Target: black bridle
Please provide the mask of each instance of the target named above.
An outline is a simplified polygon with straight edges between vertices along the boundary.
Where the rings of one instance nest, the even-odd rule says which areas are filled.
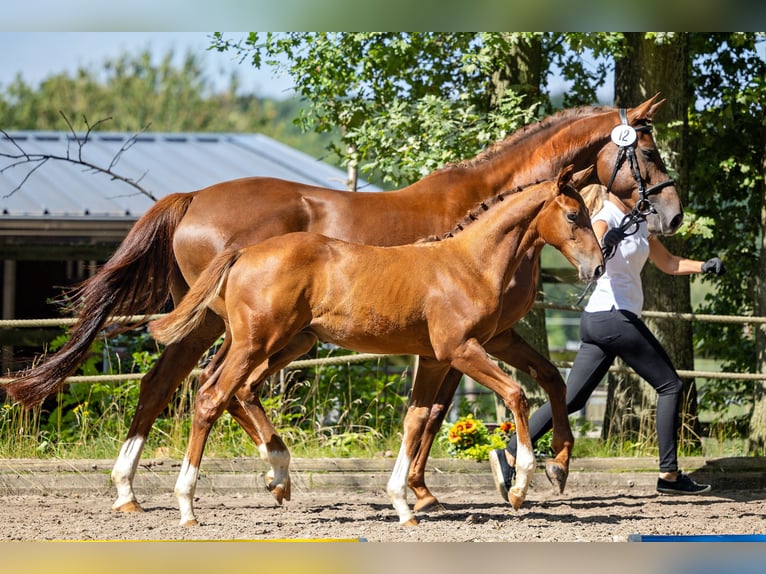
[[[636,183],[639,193],[639,199],[630,212],[623,219],[619,227],[625,236],[633,235],[638,231],[640,223],[646,220],[647,215],[658,213],[649,198],[653,195],[658,194],[666,187],[675,185],[674,179],[670,179],[646,188],[645,181],[642,175],[636,154],[637,144],[637,137],[630,131],[651,133],[652,125],[643,125],[634,128],[628,124],[626,108],[619,108],[619,114],[624,130],[615,129],[618,133],[611,138],[618,147],[617,158],[607,188],[607,192],[612,192],[612,186],[621,167],[627,161],[632,176]],[[614,256],[614,249],[610,249],[605,246],[602,248],[605,260]]]

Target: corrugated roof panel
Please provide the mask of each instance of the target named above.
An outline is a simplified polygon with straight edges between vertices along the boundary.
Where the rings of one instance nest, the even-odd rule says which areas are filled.
[[[146,133],[142,134],[98,133],[90,136],[82,151],[84,160],[101,167],[108,167],[124,145],[128,148],[120,154],[113,172],[136,181],[140,186],[158,198],[176,192],[194,191],[222,181],[253,176],[275,177],[344,190],[346,176],[345,172],[261,134]],[[7,216],[44,216],[68,217],[88,215],[103,217],[124,217],[127,213],[137,218],[151,206],[152,201],[130,185],[74,164],[51,160],[30,175],[19,190],[11,194],[34,165],[19,165],[0,173],[0,213]],[[76,157],[80,149],[67,132],[14,132],[9,134],[27,154],[43,154]],[[18,149],[5,138],[0,138],[0,153],[18,153]],[[0,157],[0,169],[6,168],[15,161]],[[378,191],[374,186],[365,186],[365,190]]]

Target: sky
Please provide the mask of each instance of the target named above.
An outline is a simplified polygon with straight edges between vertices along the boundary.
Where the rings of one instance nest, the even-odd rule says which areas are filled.
[[[247,62],[240,64],[234,54],[206,51],[211,43],[210,32],[0,32],[0,88],[9,85],[19,72],[26,83],[35,86],[46,77],[63,72],[73,74],[79,67],[97,70],[101,70],[105,61],[127,53],[136,54],[148,49],[159,60],[172,49],[179,65],[187,50],[192,50],[203,60],[208,78],[218,88],[226,88],[231,71],[238,72],[242,93],[254,93],[260,96],[283,99],[291,96],[292,81],[287,76],[277,77],[272,69],[257,69]],[[226,33],[226,37],[235,40],[244,37],[244,33]]]
[[[179,66],[187,50],[192,50],[203,60],[207,76],[216,88],[223,90],[228,84],[228,80],[232,71],[237,71],[240,82],[240,92],[278,99],[292,97],[292,82],[288,75],[280,75],[271,68],[256,69],[248,62],[240,63],[234,53],[220,53],[206,50],[211,45],[210,32],[0,32],[0,89],[12,82],[19,73],[26,83],[36,87],[46,77],[65,72],[71,75],[79,68],[101,70],[105,61],[128,53],[134,55],[148,49],[159,60],[172,49]],[[597,94],[601,103],[611,104],[612,91],[611,74]],[[549,88],[553,93],[565,89],[562,82],[554,77]],[[244,32],[225,33],[225,37],[235,41],[245,36]]]

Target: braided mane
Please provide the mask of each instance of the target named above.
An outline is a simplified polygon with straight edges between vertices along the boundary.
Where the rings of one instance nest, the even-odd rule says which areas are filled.
[[[417,241],[416,243],[426,243],[439,241],[453,237],[462,231],[468,226],[479,219],[482,214],[488,211],[496,205],[503,202],[507,196],[520,192],[530,187],[540,184],[541,180],[512,189],[504,191],[497,195],[487,200],[483,201],[476,207],[467,213],[460,222],[458,222],[452,230],[440,235],[429,235]]]

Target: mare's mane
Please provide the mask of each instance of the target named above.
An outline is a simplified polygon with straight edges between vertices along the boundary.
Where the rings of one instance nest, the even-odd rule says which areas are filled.
[[[460,168],[471,168],[488,161],[497,156],[508,147],[517,145],[533,138],[541,133],[564,124],[569,123],[587,116],[609,111],[611,108],[600,106],[585,106],[581,107],[561,110],[553,115],[531,124],[525,126],[513,132],[504,138],[490,145],[473,158],[464,160],[457,163],[450,163],[433,173],[449,169]]]

